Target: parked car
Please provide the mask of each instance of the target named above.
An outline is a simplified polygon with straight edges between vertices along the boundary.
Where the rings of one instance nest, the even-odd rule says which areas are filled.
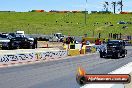
[[[29,38],[23,37],[17,37],[10,39],[10,43],[11,49],[32,49],[34,45],[34,41],[27,39]]]
[[[127,22],[123,21],[119,21],[118,24],[127,24]]]
[[[9,45],[10,41],[9,39],[3,38],[0,37],[0,45],[1,49],[9,49]]]
[[[56,33],[50,36],[49,37],[49,41],[52,42],[63,42],[64,35],[61,33]]]
[[[129,40],[122,40],[125,42],[125,46],[132,46],[131,41]]]
[[[25,49],[28,49],[35,48],[35,43],[34,38],[33,38],[22,33],[1,33],[0,36],[0,45],[1,49],[20,49],[18,48],[23,49],[21,48]]]
[[[5,34],[1,33],[3,34],[0,34],[0,45],[1,49],[9,49],[11,47],[9,46],[10,40],[8,38],[7,34],[3,33]]]

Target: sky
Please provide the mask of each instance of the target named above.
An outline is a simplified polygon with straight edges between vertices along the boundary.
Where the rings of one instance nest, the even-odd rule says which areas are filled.
[[[0,0],[0,10],[3,11],[11,11],[24,12],[34,10],[43,10],[47,11],[54,10],[64,10],[62,11],[67,10],[71,11],[74,10],[84,10],[86,8],[89,12],[92,11],[100,11],[104,10],[103,7],[103,5],[104,1],[108,1],[110,3],[113,1],[121,1],[119,0],[87,0],[87,4],[86,5],[86,0]],[[123,11],[131,11],[132,13],[132,0],[123,0],[124,8],[123,6]],[[112,6],[108,6],[112,9],[108,9],[112,11],[113,11],[113,7]],[[116,11],[118,11],[119,6],[118,8],[118,6],[116,7],[117,9]]]

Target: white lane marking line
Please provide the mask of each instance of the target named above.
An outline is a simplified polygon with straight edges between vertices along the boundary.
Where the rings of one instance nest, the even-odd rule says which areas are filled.
[[[79,88],[97,88],[95,87],[102,88],[124,88],[124,85],[122,84],[87,84]],[[132,72],[132,62],[131,62],[127,64],[109,73],[107,74],[128,74]],[[114,86],[116,87],[113,87]]]
[[[110,74],[128,74],[132,72],[132,62],[131,62],[127,64],[109,73]]]

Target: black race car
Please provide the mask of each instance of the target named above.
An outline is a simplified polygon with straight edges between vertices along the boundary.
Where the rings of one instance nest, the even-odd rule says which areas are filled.
[[[115,58],[117,59],[121,57],[125,57],[127,53],[127,50],[125,48],[125,42],[122,40],[110,40],[107,42],[107,46],[106,49],[100,50],[100,58],[106,57]]]

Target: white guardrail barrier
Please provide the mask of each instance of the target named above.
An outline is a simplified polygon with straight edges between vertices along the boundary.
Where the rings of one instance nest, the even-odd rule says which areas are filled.
[[[67,56],[67,51],[65,50],[54,50],[42,51],[43,50],[39,51],[35,52],[36,51],[19,53],[14,54],[16,53],[12,54],[1,54],[0,57],[0,66],[5,65],[9,65],[22,63],[31,62],[43,60],[43,61],[46,60],[44,61],[51,59],[53,60],[54,59],[62,58]]]
[[[87,84],[81,87],[79,88],[125,88],[125,85],[123,84]],[[128,74],[132,72],[132,62],[131,62],[126,65],[116,70],[109,73],[110,74]]]

